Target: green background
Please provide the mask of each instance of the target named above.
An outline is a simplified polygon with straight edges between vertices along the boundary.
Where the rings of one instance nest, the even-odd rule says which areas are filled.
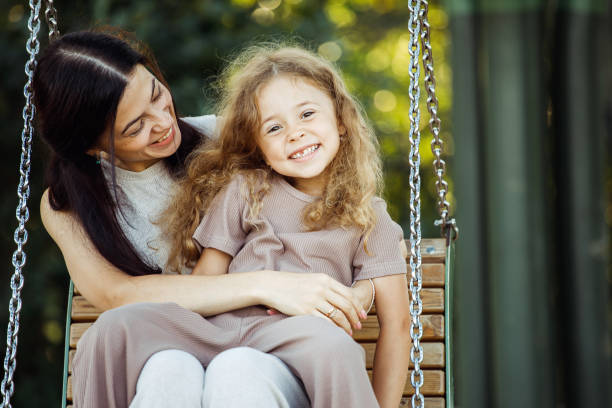
[[[442,132],[450,168],[451,203],[461,229],[457,258],[454,327],[457,406],[483,407],[496,406],[548,407],[567,406],[610,407],[610,243],[612,172],[609,164],[611,83],[609,10],[605,1],[485,1],[463,0],[429,5]],[[148,1],[56,1],[61,33],[111,23],[132,32],[152,48],[175,96],[179,111],[187,116],[212,112],[216,95],[211,86],[224,63],[249,42],[294,39],[338,64],[351,91],[362,103],[376,129],[384,159],[386,195],[391,215],[408,231],[408,39],[406,2],[389,0],[316,0]],[[65,307],[69,279],[59,252],[42,227],[37,210],[43,188],[45,146],[35,137],[26,274],[14,407],[47,406],[60,403]],[[26,2],[0,1],[0,100],[2,171],[0,215],[6,230],[0,239],[0,249],[6,265],[0,306],[8,304],[15,213],[23,97],[26,27],[29,8]],[[426,109],[421,100],[422,114],[423,237],[436,237],[435,190]],[[41,35],[43,48],[47,42],[44,26]]]

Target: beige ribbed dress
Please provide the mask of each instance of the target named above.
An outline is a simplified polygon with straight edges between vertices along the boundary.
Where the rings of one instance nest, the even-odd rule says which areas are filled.
[[[306,231],[301,221],[302,209],[316,198],[295,189],[282,177],[273,177],[269,190],[263,198],[261,210],[255,221],[248,221],[249,208],[244,177],[238,175],[213,201],[193,237],[202,248],[214,248],[234,256],[227,273],[236,273],[261,270],[277,270],[300,273],[323,272],[347,286],[358,280],[406,273],[406,265],[401,253],[399,243],[403,236],[402,230],[387,214],[385,201],[376,197],[373,202],[377,222],[367,239],[367,253],[364,247],[364,236],[358,228],[331,228],[315,231]],[[234,331],[236,343],[273,353],[283,360],[303,382],[313,407],[376,407],[376,400],[368,380],[362,348],[333,323],[318,318],[268,316],[264,307],[251,307],[237,311],[221,314],[208,320]],[[327,356],[322,358],[320,350],[307,351],[302,343],[295,343],[295,322],[299,322],[299,329],[309,331],[321,345],[336,344]],[[320,367],[307,363],[318,359],[326,368],[319,372]],[[344,367],[341,382],[333,373],[340,367]],[[355,349],[360,351],[351,358],[345,351]],[[279,344],[283,345],[282,356],[274,351]]]

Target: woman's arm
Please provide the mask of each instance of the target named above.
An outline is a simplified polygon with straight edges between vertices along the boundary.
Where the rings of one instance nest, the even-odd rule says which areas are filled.
[[[356,295],[351,290],[323,274],[302,274],[271,271],[263,271],[215,276],[163,275],[129,276],[114,266],[99,254],[78,221],[69,213],[54,210],[50,207],[46,190],[41,201],[41,218],[46,229],[60,249],[71,277],[83,295],[99,309],[106,310],[126,304],[140,302],[173,302],[203,315],[212,315],[249,306],[261,304],[274,308],[288,315],[310,314],[322,303],[340,297],[346,307],[341,310],[354,325],[358,322],[357,313],[362,309]]]
[[[400,403],[408,371],[410,351],[406,345],[410,344],[410,326],[409,299],[407,288],[406,276],[402,274],[382,277],[374,279],[376,294],[376,307],[380,328],[380,332],[375,353],[373,371],[373,388],[381,408],[391,407],[396,408]]]

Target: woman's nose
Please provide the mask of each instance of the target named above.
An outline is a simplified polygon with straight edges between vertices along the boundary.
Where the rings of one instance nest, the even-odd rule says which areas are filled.
[[[167,130],[172,124],[174,119],[169,108],[165,108],[163,109],[159,109],[155,110],[153,114],[155,122],[154,128],[157,130]]]

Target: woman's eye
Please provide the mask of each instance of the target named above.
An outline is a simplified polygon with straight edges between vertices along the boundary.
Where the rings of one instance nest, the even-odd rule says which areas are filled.
[[[153,97],[152,101],[154,102],[158,100],[159,100],[162,95],[162,91],[161,84],[157,83],[157,95]]]
[[[307,111],[302,114],[303,119],[304,118],[307,118],[311,116],[316,112],[312,111]]]
[[[144,119],[141,119],[139,125],[138,130],[137,128],[134,132],[130,133],[130,136],[135,136],[139,134],[143,128],[144,126]]]

